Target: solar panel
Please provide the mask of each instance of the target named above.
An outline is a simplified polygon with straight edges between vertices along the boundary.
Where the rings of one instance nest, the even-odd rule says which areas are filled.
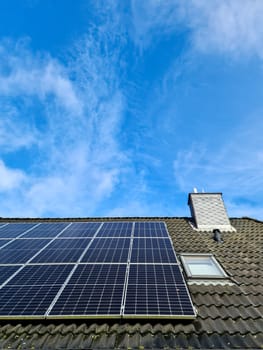
[[[126,264],[104,265],[99,264],[97,265],[79,265],[67,285],[51,310],[50,315],[56,316],[85,315],[90,316],[107,315],[120,317],[122,303],[122,299],[125,280],[126,268]]]
[[[152,222],[100,222],[18,223],[0,226],[0,318],[27,317],[31,318],[98,317],[133,317],[163,317],[194,318],[195,314],[189,294],[178,264],[168,232],[164,223],[156,221]]]
[[[14,265],[12,266],[0,266],[0,285],[1,285],[11,276],[22,266],[20,265]]]
[[[4,286],[0,291],[0,314],[2,318],[5,316],[15,316],[16,318],[24,316],[37,316],[41,318],[44,317],[45,313],[59,290],[61,286],[57,285],[53,285],[33,286],[24,285],[20,286]]]
[[[60,235],[61,239],[63,237],[74,237],[78,238],[93,237],[101,225],[101,223],[94,222],[90,223],[83,222],[79,223],[73,223]]]
[[[0,250],[0,264],[23,264],[25,263],[37,253],[39,251],[36,249],[32,250],[28,249],[8,249],[4,248]]]
[[[41,223],[41,224],[37,226],[25,234],[24,233],[23,238],[52,238],[57,236],[63,229],[69,225],[69,223]]]
[[[131,258],[131,263],[177,263],[174,251],[170,239],[144,238],[134,238],[133,242],[133,246]]]
[[[19,223],[13,224],[15,223],[10,223],[10,224],[0,227],[0,238],[14,238],[19,236],[26,232],[28,230],[36,226],[36,223]]]
[[[50,242],[50,240],[46,239],[17,239],[13,241],[6,247],[8,248],[3,248],[3,250],[5,249],[24,250],[29,250],[40,249],[42,248]]]
[[[131,222],[107,222],[105,223],[104,223],[98,234],[99,237],[131,237],[132,231],[132,226],[133,226]]]
[[[129,279],[128,282],[124,313],[125,317],[140,315],[149,316],[147,315],[163,316],[161,317],[168,316],[178,317],[185,316],[194,316],[193,307],[188,292],[178,265],[136,265],[130,265]]]
[[[59,265],[53,264],[51,265],[27,265],[21,270],[8,282],[7,286],[20,285],[43,285],[50,284],[52,285],[57,284],[61,285],[64,283],[72,269],[72,265]],[[0,271],[1,273],[1,268]]]
[[[75,263],[78,261],[82,254],[84,250],[82,249],[45,249],[36,256],[31,262],[34,263]]]
[[[169,236],[164,223],[162,222],[137,222],[135,223],[134,232],[134,237],[151,237],[149,238],[158,237],[164,237],[168,238]]]
[[[84,249],[87,247],[91,240],[89,239],[81,238],[77,238],[73,239],[69,238],[70,239],[56,239],[51,242],[48,246],[48,249]]]
[[[0,239],[0,248],[7,244],[8,243],[12,241],[10,240],[4,239]]]
[[[128,259],[129,249],[130,243],[130,239],[126,238],[114,238],[108,237],[110,238],[95,238],[91,244],[89,248],[83,257],[81,262],[87,262],[100,263],[104,262],[111,263],[127,263]]]

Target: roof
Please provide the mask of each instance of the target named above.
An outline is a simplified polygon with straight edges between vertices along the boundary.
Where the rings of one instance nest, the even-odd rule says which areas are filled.
[[[109,218],[63,219],[63,221],[95,221],[140,220],[147,221],[160,220],[165,221],[177,254],[185,252],[190,253],[212,253],[231,277],[231,283],[223,285],[192,283],[189,287],[193,302],[198,311],[197,319],[191,321],[171,320],[151,320],[129,321],[125,320],[115,321],[98,320],[76,321],[68,320],[62,321],[0,321],[0,348],[37,349],[41,348],[50,349],[141,349],[220,349],[224,348],[247,349],[262,349],[263,342],[263,222],[247,218],[235,218],[229,220],[237,232],[226,232],[222,234],[224,244],[219,244],[212,239],[212,233],[206,232],[201,233],[193,229],[189,222],[189,218],[159,218]],[[28,219],[32,221],[49,221],[38,219]],[[20,219],[11,219],[8,221],[17,221]],[[0,219],[5,222],[9,219]]]

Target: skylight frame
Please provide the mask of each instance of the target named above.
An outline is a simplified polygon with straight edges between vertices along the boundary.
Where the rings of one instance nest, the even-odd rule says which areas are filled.
[[[213,255],[214,254],[204,253],[183,253],[180,255],[180,259],[187,277],[190,279],[225,279],[229,277],[220,264]],[[210,262],[212,266],[218,273],[214,274],[210,274],[202,273],[197,274],[192,272],[190,266],[189,268],[190,262],[186,260],[188,260],[188,258],[197,259],[203,260],[203,264],[204,264],[208,261]]]

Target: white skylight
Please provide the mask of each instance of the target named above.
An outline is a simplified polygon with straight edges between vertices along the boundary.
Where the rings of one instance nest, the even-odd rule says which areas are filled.
[[[193,278],[223,278],[228,277],[224,271],[213,256],[210,254],[181,254],[181,260],[183,264],[186,273],[188,277]]]

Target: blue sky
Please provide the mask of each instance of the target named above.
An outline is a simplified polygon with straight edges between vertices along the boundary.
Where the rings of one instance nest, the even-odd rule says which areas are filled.
[[[95,1],[79,0],[3,0],[0,4],[0,215],[10,217],[137,216],[188,216],[187,195],[194,188],[211,192],[222,192],[230,216],[250,216],[263,220],[263,21],[263,2],[259,0],[166,0]]]

